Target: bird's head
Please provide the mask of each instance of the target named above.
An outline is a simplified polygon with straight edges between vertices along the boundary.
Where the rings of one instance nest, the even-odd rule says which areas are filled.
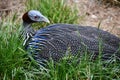
[[[37,22],[45,22],[50,23],[50,22],[47,17],[46,18],[43,14],[42,16],[42,13],[36,10],[31,10],[27,12],[22,16],[23,22],[24,22],[28,24],[34,23]]]
[[[31,24],[37,22],[45,22],[49,23],[50,21],[46,18],[48,17],[46,17],[39,12],[40,11],[35,10],[31,10],[29,11],[24,14],[23,14],[22,18],[23,22],[23,26],[21,32],[22,37],[23,36],[24,41],[23,45],[27,45],[26,44],[29,39],[30,38],[35,34],[35,30],[31,27]]]

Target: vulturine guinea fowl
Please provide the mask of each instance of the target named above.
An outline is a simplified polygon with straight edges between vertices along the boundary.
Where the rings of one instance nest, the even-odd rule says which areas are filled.
[[[82,56],[86,50],[89,52],[94,54],[93,58],[96,58],[99,54],[100,43],[101,43],[102,49],[102,59],[104,60],[108,59],[115,54],[117,58],[120,58],[119,49],[120,38],[117,37],[105,31],[89,26],[82,26],[71,24],[53,24],[41,29],[37,31],[36,31],[32,28],[31,24],[37,22],[48,22],[49,24],[49,20],[38,11],[36,10],[30,10],[24,14],[22,18],[23,20],[23,33],[24,41],[23,45],[25,45],[26,46],[29,53],[35,60],[40,61],[44,59],[48,60],[51,58],[56,61],[57,61],[65,56],[70,54],[73,56],[78,55],[79,51],[81,56]],[[69,50],[71,52],[66,52]]]

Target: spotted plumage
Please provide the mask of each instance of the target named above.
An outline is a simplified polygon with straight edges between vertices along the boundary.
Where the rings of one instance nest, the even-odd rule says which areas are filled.
[[[115,54],[116,56],[116,57],[120,58],[119,49],[120,38],[117,37],[105,31],[101,30],[100,29],[88,26],[82,26],[71,24],[51,24],[53,25],[46,26],[46,27],[39,30],[35,32],[34,30],[32,34],[33,35],[27,35],[30,36],[30,39],[27,40],[27,44],[25,40],[24,44],[27,46],[27,49],[29,53],[32,57],[38,61],[42,61],[40,60],[45,59],[49,60],[51,58],[56,61],[57,61],[65,56],[70,54],[73,56],[78,55],[78,53],[82,56],[86,50],[90,53],[92,53],[94,54],[93,58],[95,59],[99,52],[101,46],[102,55],[102,59],[107,60],[105,59],[110,59],[111,56]],[[31,24],[34,22],[39,22],[43,21],[45,22],[49,22],[49,20],[45,17],[38,11],[34,10],[30,10],[32,11],[29,11],[23,15],[23,24],[24,28],[23,32],[29,34],[31,34]],[[26,22],[26,18],[31,20],[27,20]],[[28,18],[29,16],[30,14],[30,18]],[[29,15],[26,14],[29,13]],[[27,26],[24,25],[27,24]],[[24,36],[26,37],[25,34]],[[69,49],[69,53],[68,51]],[[27,27],[29,28],[26,28]]]

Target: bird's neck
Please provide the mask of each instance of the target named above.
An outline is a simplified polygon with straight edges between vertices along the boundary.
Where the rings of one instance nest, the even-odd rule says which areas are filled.
[[[34,30],[31,25],[33,24],[31,23],[23,22],[23,25],[22,30],[24,34],[25,37],[27,33],[27,36],[29,34],[33,34],[34,32]]]
[[[23,22],[23,29],[27,27],[28,28],[32,27],[31,26],[31,23]]]
[[[23,45],[26,45],[27,41],[32,37],[34,36],[35,32],[35,30],[30,26],[33,24],[29,23],[23,22],[22,33],[23,39],[24,41]]]

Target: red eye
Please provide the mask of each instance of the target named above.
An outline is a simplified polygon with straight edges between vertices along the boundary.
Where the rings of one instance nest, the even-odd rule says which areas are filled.
[[[37,19],[39,17],[35,16],[34,15],[34,19]]]

